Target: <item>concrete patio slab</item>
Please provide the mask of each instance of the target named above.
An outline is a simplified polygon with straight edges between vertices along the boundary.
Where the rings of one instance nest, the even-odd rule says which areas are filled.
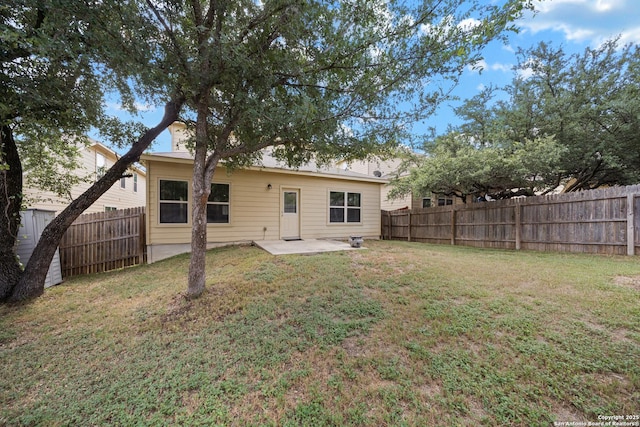
[[[363,248],[352,248],[349,243],[339,241],[331,240],[306,239],[304,240],[289,241],[279,240],[271,240],[253,241],[255,245],[274,255],[317,253],[333,251],[352,250],[358,250]]]

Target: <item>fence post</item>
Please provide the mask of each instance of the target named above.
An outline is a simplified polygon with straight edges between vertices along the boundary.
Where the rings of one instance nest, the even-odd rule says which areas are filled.
[[[515,249],[520,251],[521,247],[521,213],[522,207],[520,203],[516,203],[514,207],[515,207]]]
[[[139,240],[140,238],[139,247],[139,264],[146,264],[145,250],[146,248],[146,224],[145,211],[139,213]]]
[[[408,213],[408,234],[407,239],[410,243],[411,241],[411,210],[409,210]]]
[[[635,214],[634,210],[635,206],[635,195],[632,191],[632,193],[627,195],[627,255],[631,256],[635,255]]]
[[[386,230],[388,225],[384,222],[388,220],[388,218],[387,211],[381,210],[381,239],[384,240],[387,233]]]
[[[455,209],[454,205],[451,205],[451,217],[450,221],[451,227],[451,245],[455,245],[456,227]]]

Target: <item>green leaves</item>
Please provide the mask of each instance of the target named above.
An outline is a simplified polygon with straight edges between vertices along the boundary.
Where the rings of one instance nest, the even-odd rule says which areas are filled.
[[[418,169],[409,176],[396,182],[395,194],[405,194],[411,191],[426,195],[431,192],[458,196],[465,199],[470,195],[477,197],[487,194],[499,197],[545,193],[564,185],[565,191],[574,191],[606,185],[625,185],[640,182],[640,118],[639,85],[640,51],[638,46],[619,47],[615,39],[596,49],[588,49],[581,55],[566,55],[563,50],[544,43],[530,49],[519,52],[520,62],[512,83],[503,89],[510,99],[494,102],[499,89],[491,86],[465,102],[455,113],[466,122],[425,146],[428,156],[418,163]]]
[[[638,174],[640,139],[636,130],[640,128],[640,105],[637,100],[638,84],[637,69],[640,57],[638,46],[619,46],[617,40],[610,40],[597,49],[588,48],[582,55],[567,55],[560,49],[544,44],[520,53],[521,57],[519,70],[529,70],[533,74],[527,79],[515,79],[509,89],[513,99],[502,106],[502,114],[507,125],[515,135],[553,135],[566,150],[561,166],[557,171],[558,180],[573,182],[565,187],[570,191],[593,188],[605,185],[626,185],[639,182],[640,178]]]
[[[489,194],[494,198],[511,197],[517,195],[531,195],[545,190],[545,177],[556,169],[565,150],[552,138],[545,137],[519,142],[500,140],[480,145],[473,138],[463,134],[451,133],[437,139],[429,151],[428,155],[419,161],[417,167],[412,169],[409,175],[395,180],[392,195],[401,195],[412,192],[416,195],[428,195],[432,192],[449,196],[456,196],[467,201],[467,196],[480,197]]]
[[[123,104],[134,111],[136,95],[147,98],[166,81],[160,78],[151,85],[150,75],[157,77],[157,73],[142,71],[143,67],[153,69],[152,55],[157,51],[153,42],[157,37],[137,8],[135,2],[120,2],[110,1],[83,3],[66,0],[55,0],[44,2],[31,2],[20,0],[11,0],[0,8],[0,123],[11,125],[19,146],[20,158],[29,172],[28,183],[59,193],[66,193],[70,187],[78,182],[72,171],[76,165],[77,138],[83,138],[91,128],[97,128],[105,136],[112,136],[116,146],[131,144],[134,132],[141,132],[140,126],[128,126],[107,115],[104,93],[120,94]],[[141,84],[146,85],[140,93]]]
[[[169,69],[173,70],[187,98],[192,118],[200,103],[210,111],[207,135],[209,152],[219,152],[223,158],[238,155],[238,145],[230,144],[231,132],[242,144],[241,152],[248,153],[268,146],[283,145],[290,147],[279,151],[287,160],[300,156],[285,154],[291,151],[316,151],[320,156],[359,157],[406,138],[406,125],[431,113],[466,65],[472,62],[485,44],[497,36],[518,13],[520,1],[509,1],[503,7],[487,6],[478,1],[425,2],[412,4],[396,2],[355,0],[351,1],[319,1],[288,3],[282,1],[217,3],[194,2],[192,6],[149,5],[157,24],[165,33],[160,43],[162,53]],[[464,25],[470,17],[479,25]]]

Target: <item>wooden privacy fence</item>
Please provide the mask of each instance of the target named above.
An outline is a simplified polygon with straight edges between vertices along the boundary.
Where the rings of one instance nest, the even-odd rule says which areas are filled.
[[[63,277],[107,271],[144,263],[146,262],[145,229],[145,212],[144,207],[126,209],[82,215],[72,224],[63,237],[60,244],[60,256]]]
[[[410,210],[382,211],[382,235],[384,239],[496,248],[547,251],[635,255],[640,254],[640,185],[616,187],[564,194]]]

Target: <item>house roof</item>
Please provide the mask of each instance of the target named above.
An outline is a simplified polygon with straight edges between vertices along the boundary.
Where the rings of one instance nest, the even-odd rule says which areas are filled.
[[[104,154],[106,154],[112,158],[110,159],[117,159],[121,157],[119,154],[109,147],[89,137],[90,144],[88,147],[93,149],[95,151],[100,151]],[[146,177],[146,170],[140,164],[134,163],[129,168],[142,175]]]
[[[275,173],[281,173],[314,176],[319,176],[356,181],[361,181],[384,184],[388,183],[388,179],[376,177],[334,167],[319,166],[313,162],[301,166],[297,168],[288,167],[284,164],[265,152],[260,163],[254,165],[248,168],[250,170],[257,170]],[[141,161],[144,163],[148,161],[157,161],[166,162],[185,163],[189,164],[193,162],[193,157],[190,152],[178,151],[172,152],[150,153],[141,155]]]

